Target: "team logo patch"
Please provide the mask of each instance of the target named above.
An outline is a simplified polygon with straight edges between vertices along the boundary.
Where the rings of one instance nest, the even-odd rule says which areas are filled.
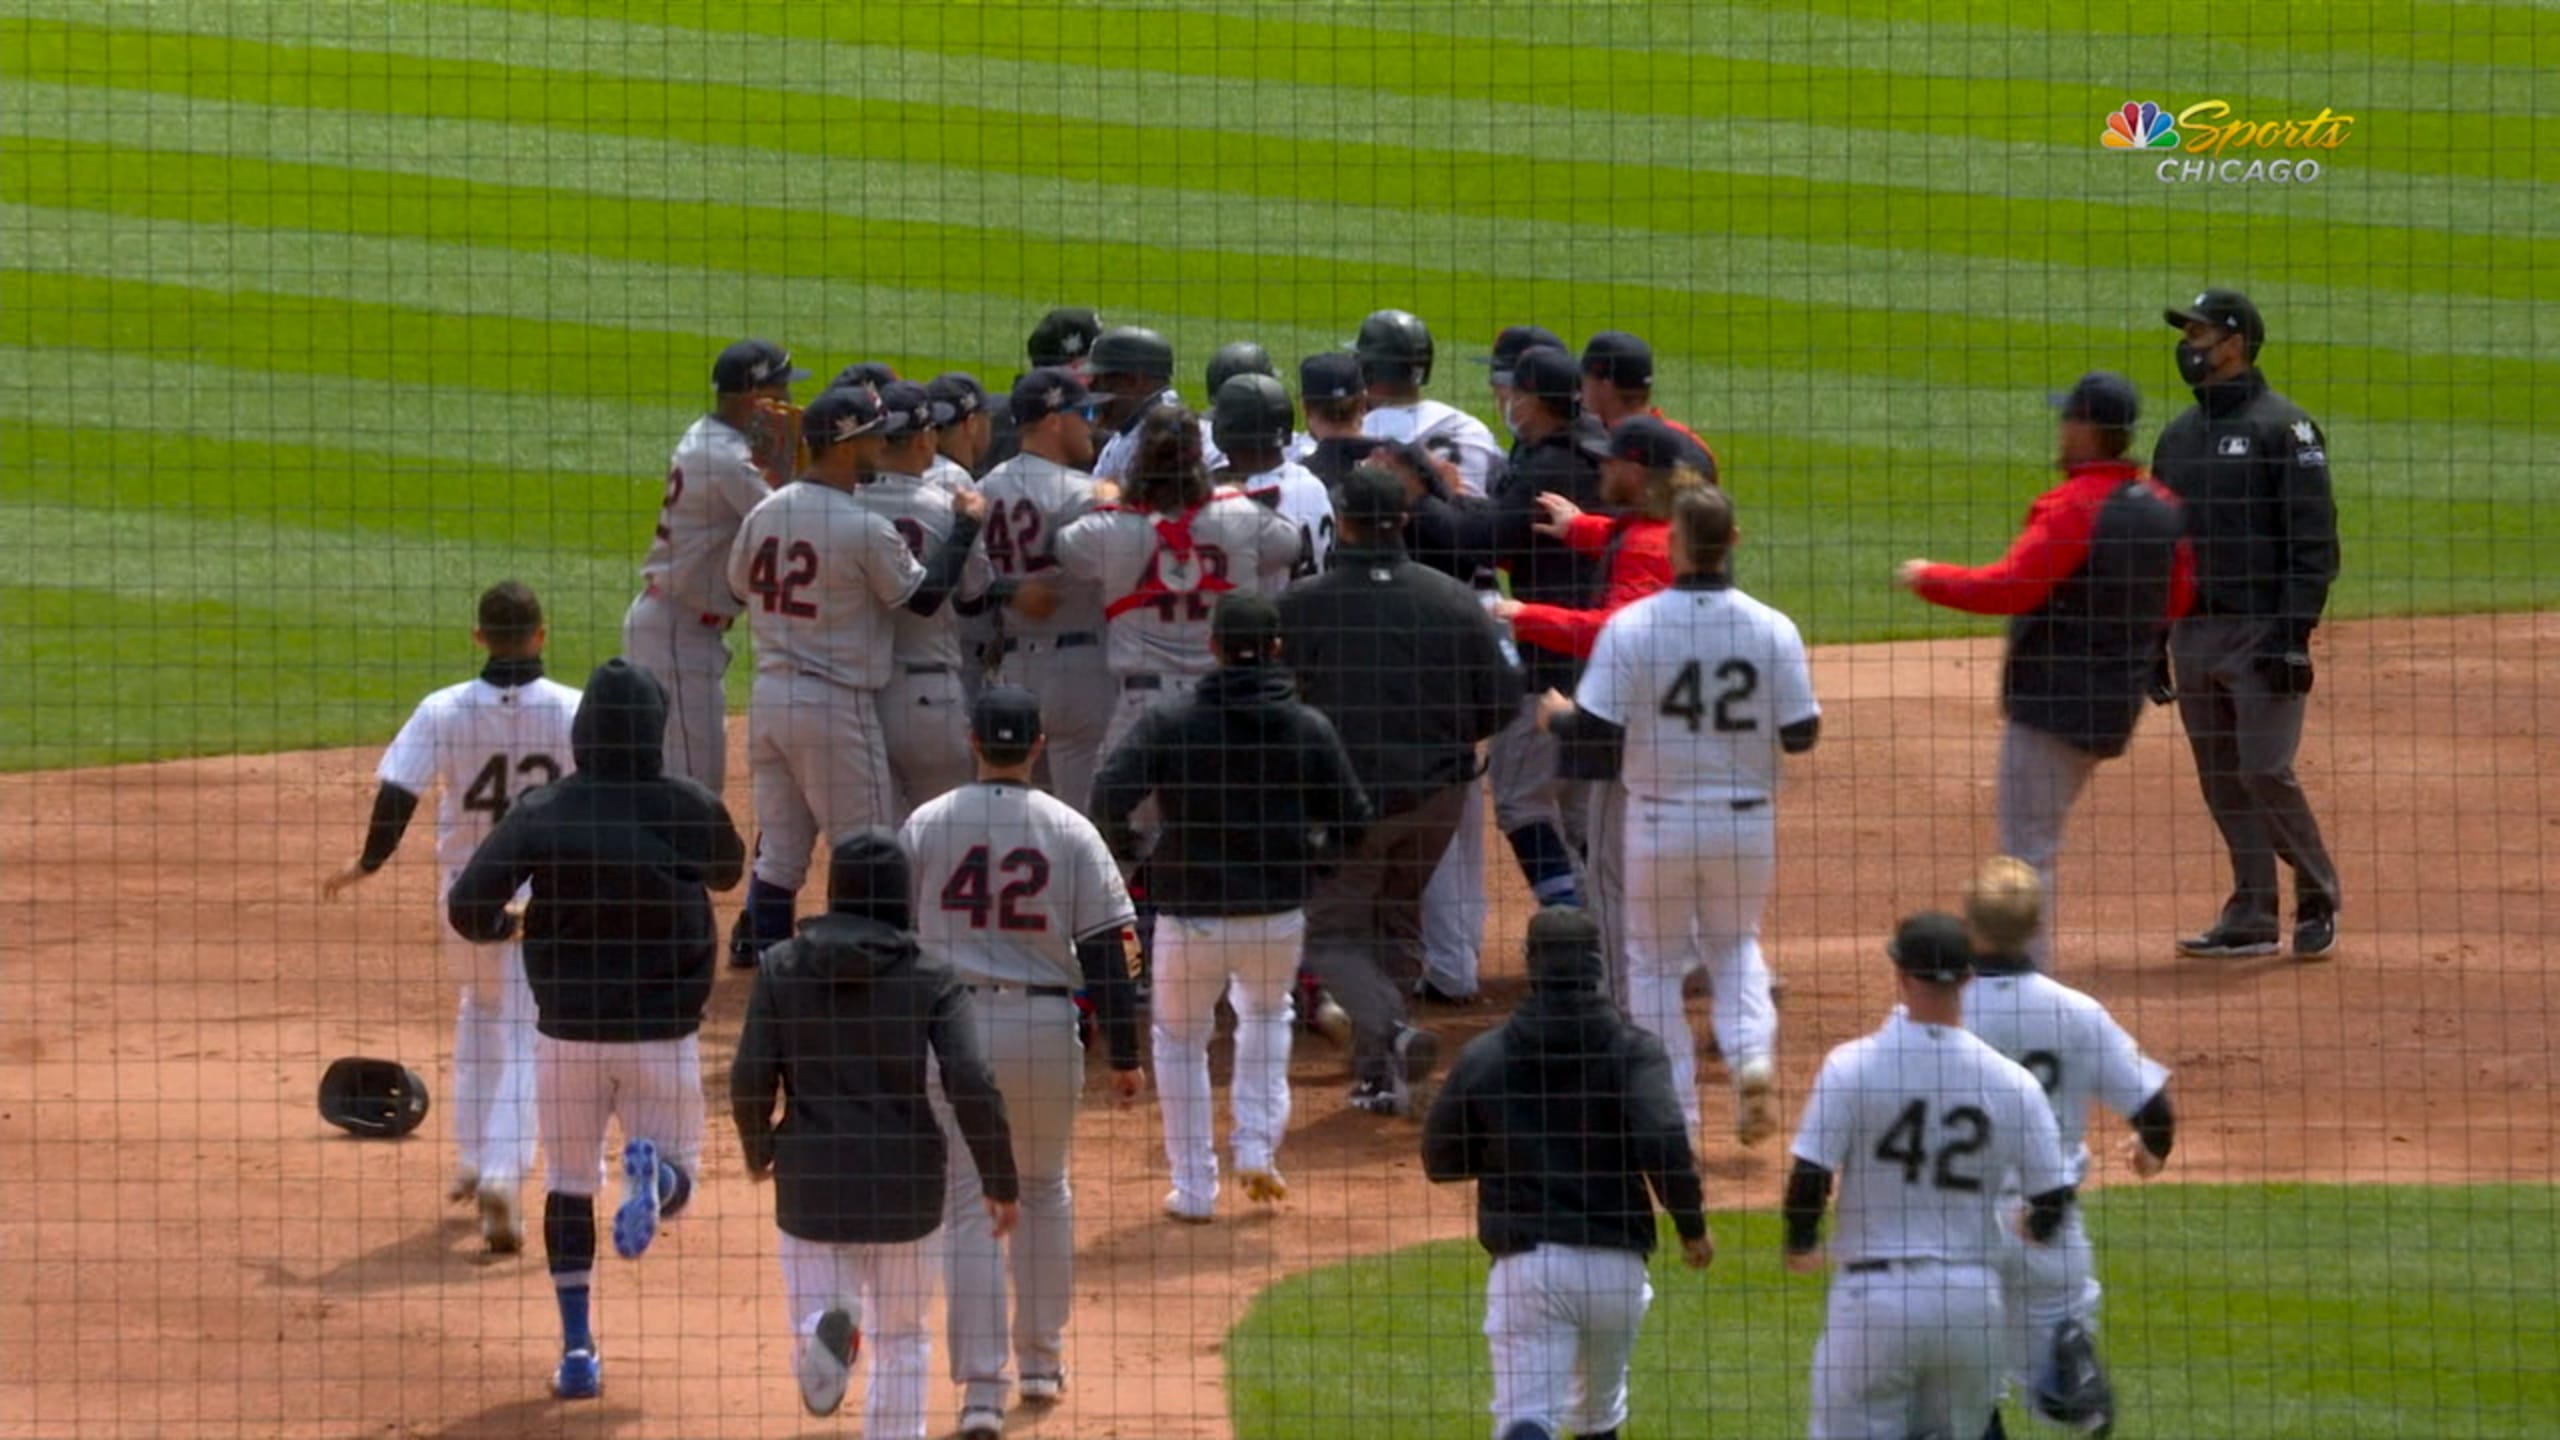
[[[2245,456],[2250,453],[2250,438],[2245,435],[2229,435],[2220,438],[2218,445],[2218,455],[2225,457],[2236,457]]]

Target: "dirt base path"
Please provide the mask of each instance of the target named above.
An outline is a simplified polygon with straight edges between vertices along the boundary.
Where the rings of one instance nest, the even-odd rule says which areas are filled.
[[[337,1139],[311,1107],[319,1069],[341,1053],[395,1054],[442,1084],[451,1031],[424,832],[351,902],[321,904],[316,882],[359,844],[373,754],[337,751],[0,778],[0,1176],[0,1268],[14,1280],[0,1309],[0,1432],[50,1436],[775,1436],[854,1433],[852,1420],[809,1421],[788,1384],[767,1197],[746,1183],[716,1103],[703,1194],[644,1264],[602,1263],[596,1292],[608,1387],[602,1403],[562,1407],[544,1393],[556,1318],[539,1255],[484,1265],[468,1217],[437,1200],[449,1157],[441,1115],[403,1144]],[[2061,972],[2098,993],[2179,1076],[2179,1178],[2424,1182],[2551,1179],[2555,914],[2548,888],[2560,837],[2560,615],[2344,624],[2326,631],[2303,768],[2348,887],[2344,945],[2334,965],[2182,963],[2167,942],[2212,915],[2226,880],[2175,723],[2154,711],[2129,757],[2103,768],[2075,822],[2063,873]],[[1262,1286],[1306,1266],[1470,1231],[1470,1197],[1419,1178],[1413,1128],[1344,1111],[1339,1057],[1313,1041],[1301,1047],[1285,1206],[1190,1230],[1157,1218],[1165,1178],[1153,1111],[1088,1110],[1079,1140],[1080,1290],[1070,1399],[1050,1417],[1017,1416],[1014,1435],[1177,1438],[1228,1434],[1219,1355],[1225,1332]],[[1825,1048],[1875,1024],[1889,1001],[1879,939],[1903,910],[1947,902],[1991,839],[1996,647],[1951,642],[1832,650],[1816,656],[1828,736],[1786,784],[1781,883],[1767,938],[1783,977],[1784,1081],[1792,1104]],[[1491,1024],[1517,989],[1514,947],[1527,902],[1500,863],[1486,1007],[1435,1017],[1455,1040]],[[1720,1207],[1774,1204],[1780,1146],[1746,1155],[1713,1136],[1710,1195]],[[746,988],[724,975],[706,1032],[705,1071],[719,1085]]]

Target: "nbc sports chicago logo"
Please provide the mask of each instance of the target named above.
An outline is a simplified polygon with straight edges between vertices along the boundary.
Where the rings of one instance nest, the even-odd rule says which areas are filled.
[[[2350,136],[2356,117],[2336,114],[2326,107],[2307,119],[2233,119],[2230,105],[2214,98],[2193,104],[2173,117],[2152,101],[2130,101],[2106,116],[2099,143],[2108,150],[2162,153],[2153,173],[2161,183],[2308,183],[2318,180],[2323,168],[2318,157],[2297,152],[2335,150]]]

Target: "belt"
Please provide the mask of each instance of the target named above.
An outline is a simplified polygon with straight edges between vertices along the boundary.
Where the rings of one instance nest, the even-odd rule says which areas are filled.
[[[946,675],[951,673],[952,667],[941,663],[905,664],[901,667],[905,675],[918,676]]]
[[[1041,648],[1056,650],[1096,646],[1101,643],[1099,636],[1091,632],[1070,632],[1051,637],[1009,637],[1003,643],[1003,653],[1014,653],[1018,651],[1035,651]]]
[[[1163,677],[1151,674],[1128,675],[1122,678],[1121,685],[1124,690],[1137,691],[1161,690],[1164,686]]]
[[[1888,1272],[1893,1267],[1890,1260],[1875,1259],[1850,1262],[1841,1267],[1845,1274],[1867,1274]]]
[[[1945,1265],[1958,1268],[1986,1268],[1988,1261],[1951,1262],[1928,1257],[1865,1259],[1849,1262],[1840,1267],[1844,1274],[1873,1274],[1886,1273],[1892,1270]]]
[[[1734,813],[1749,813],[1768,806],[1768,798],[1764,796],[1732,799],[1723,803]],[[1698,804],[1715,803],[1682,799],[1645,796],[1634,796],[1636,803],[1648,805],[1682,807]]]
[[[726,629],[731,622],[731,618],[708,612],[697,612],[698,623],[706,628],[717,629]],[[644,594],[652,599],[669,600],[673,597],[666,595],[653,581],[645,586]]]
[[[1033,985],[1027,986],[987,983],[970,983],[963,987],[974,993],[1000,994],[1009,993],[1018,993],[1034,998],[1072,998],[1074,992],[1072,987],[1057,985]]]

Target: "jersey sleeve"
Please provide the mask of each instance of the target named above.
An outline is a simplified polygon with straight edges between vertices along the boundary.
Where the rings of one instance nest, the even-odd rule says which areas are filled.
[[[732,541],[727,563],[727,584],[732,597],[742,602],[752,593],[749,583],[753,549],[757,542],[754,524],[743,524]]]
[[[1054,536],[1053,553],[1060,568],[1076,580],[1096,584],[1102,582],[1111,512],[1095,508],[1066,521]]]
[[[852,547],[869,592],[884,606],[902,606],[926,580],[926,569],[888,518],[865,510]]]
[[[1578,708],[1598,719],[1623,727],[1628,723],[1630,681],[1628,672],[1632,667],[1631,627],[1615,617],[1601,628],[1574,698]]]
[[[417,795],[424,795],[436,780],[438,760],[439,707],[433,697],[422,703],[402,727],[381,758],[377,770],[377,780]]]
[[[2021,1136],[2021,1150],[2017,1160],[2021,1190],[2029,1197],[2043,1195],[2074,1184],[2073,1166],[2063,1152],[2057,1119],[2037,1080],[2022,1067],[2003,1061],[2012,1073],[2011,1104]]]
[[[1813,688],[1808,654],[1798,629],[1792,622],[1782,619],[1776,639],[1776,674],[1773,679],[1773,702],[1779,727],[1783,729],[1819,717],[1821,709]]]
[[[1819,1072],[1791,1148],[1794,1156],[1836,1174],[1844,1169],[1850,1154],[1855,1116],[1854,1097],[1835,1056],[1827,1059]]]
[[[1061,804],[1053,814],[1058,817],[1060,840],[1072,849],[1075,885],[1069,921],[1072,939],[1078,942],[1135,922],[1135,909],[1119,868],[1099,832],[1090,821]]]
[[[2135,1039],[2102,1008],[2093,1012],[2093,1046],[2096,1063],[2096,1091],[2100,1101],[2120,1116],[2129,1116],[2165,1085],[2171,1076],[2167,1068],[2142,1053]]]
[[[764,475],[755,467],[744,445],[720,454],[716,479],[716,495],[727,511],[720,518],[725,521],[740,520],[773,491]]]

